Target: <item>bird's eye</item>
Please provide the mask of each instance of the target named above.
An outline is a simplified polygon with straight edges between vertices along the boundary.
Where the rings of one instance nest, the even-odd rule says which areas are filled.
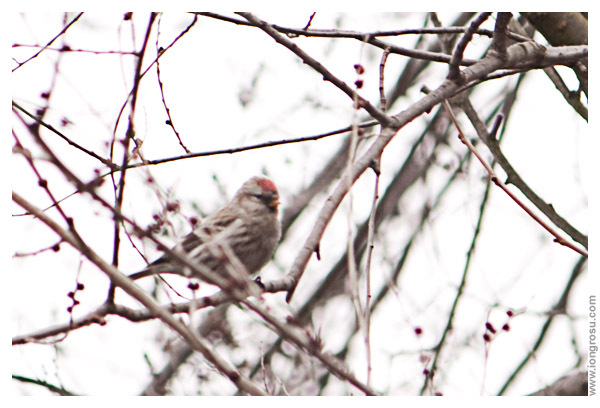
[[[257,194],[253,194],[253,196],[267,206],[271,206],[273,201],[273,197],[271,194],[267,193],[261,193],[263,194],[258,193]]]

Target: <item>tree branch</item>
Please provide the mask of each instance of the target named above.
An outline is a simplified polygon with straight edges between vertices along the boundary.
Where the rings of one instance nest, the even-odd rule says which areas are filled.
[[[288,38],[282,35],[269,24],[264,21],[259,19],[250,13],[238,13],[249,21],[257,26],[264,31],[277,42],[287,48],[299,57],[305,63],[313,68],[317,72],[323,75],[323,79],[332,83],[354,101],[355,97],[358,101],[358,106],[365,109],[372,117],[379,121],[382,126],[386,125],[392,120],[384,112],[374,106],[368,101],[357,94],[355,90],[348,85],[343,81],[336,77],[319,62],[310,56]]]
[[[535,193],[523,180],[504,155],[501,150],[497,139],[490,137],[484,124],[479,117],[469,100],[467,98],[461,105],[465,113],[473,125],[479,137],[486,145],[492,154],[494,158],[507,174],[507,184],[512,184],[520,190],[552,223],[565,232],[574,240],[582,245],[587,249],[588,245],[588,240],[587,236],[581,233],[555,211],[552,205],[548,204]],[[567,241],[558,237],[560,243]]]
[[[507,187],[497,176],[491,167],[482,157],[477,151],[464,134],[453,112],[449,102],[444,101],[444,105],[454,124],[458,131],[461,142],[467,146],[477,158],[484,167],[488,173],[492,182],[502,190],[536,222],[554,237],[554,241],[577,252],[581,255],[587,257],[588,255],[586,250],[578,247],[564,238],[553,228],[538,216],[528,207],[511,191]],[[468,102],[462,102],[463,106]]]
[[[452,97],[459,89],[459,85],[447,78],[440,86],[402,112],[394,116],[389,125],[382,127],[381,133],[362,156],[354,162],[351,168],[351,179],[353,184],[373,161],[380,156],[387,145],[401,128],[425,112],[429,112],[432,108],[443,100]],[[344,176],[322,207],[311,232],[298,254],[286,277],[293,288],[288,294],[286,300],[290,302],[297,284],[305,269],[312,254],[318,246],[325,229],[337,208],[348,191],[349,187]],[[488,55],[472,66],[464,70],[463,74],[465,82],[475,81],[502,67],[505,63],[509,64],[537,60],[544,55],[545,48],[541,48],[534,43],[522,44],[518,43],[507,48],[507,59],[502,59],[494,55]]]

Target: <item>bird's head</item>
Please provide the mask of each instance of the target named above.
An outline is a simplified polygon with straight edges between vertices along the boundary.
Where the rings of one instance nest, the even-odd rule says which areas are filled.
[[[257,176],[250,179],[243,184],[236,194],[236,198],[242,202],[243,201],[254,208],[258,206],[266,207],[270,212],[277,212],[279,201],[279,195],[275,184],[270,180],[266,178]]]

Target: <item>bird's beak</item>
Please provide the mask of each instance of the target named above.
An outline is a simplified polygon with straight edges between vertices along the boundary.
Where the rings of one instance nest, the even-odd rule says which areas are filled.
[[[268,206],[273,209],[277,208],[279,204],[279,202],[278,198],[273,198],[273,200],[269,202]]]

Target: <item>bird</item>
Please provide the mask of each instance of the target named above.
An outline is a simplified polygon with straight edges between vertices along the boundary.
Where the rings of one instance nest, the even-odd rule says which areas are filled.
[[[270,259],[281,236],[281,224],[278,217],[279,195],[275,184],[268,178],[256,176],[244,182],[228,204],[206,218],[175,247],[185,253],[190,261],[201,271],[208,271],[197,277],[190,268],[186,268],[166,253],[139,272],[129,275],[133,280],[160,273],[173,273],[207,280],[206,276],[230,277],[241,269],[249,276],[256,274]]]

